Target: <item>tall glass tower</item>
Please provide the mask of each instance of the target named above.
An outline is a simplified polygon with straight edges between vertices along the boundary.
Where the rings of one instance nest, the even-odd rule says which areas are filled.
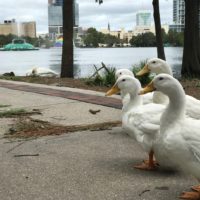
[[[179,32],[183,32],[184,31],[185,19],[185,4],[184,0],[173,0],[173,20],[174,24],[172,29],[175,31]]]
[[[139,26],[146,26],[150,27],[151,25],[151,12],[149,11],[144,11],[146,10],[137,12],[136,17],[136,25]]]
[[[48,0],[48,19],[49,35],[51,39],[55,39],[63,34],[63,19],[62,12],[63,0]],[[78,27],[79,23],[79,7],[78,3],[74,0],[75,1],[74,4],[74,27]]]
[[[57,6],[62,6],[63,4],[63,0],[55,0],[54,5]]]
[[[184,31],[185,21],[185,4],[184,0],[173,0],[173,20],[174,24],[172,25],[170,25],[170,29],[178,32],[182,32]],[[199,9],[199,29],[200,27],[200,7]]]

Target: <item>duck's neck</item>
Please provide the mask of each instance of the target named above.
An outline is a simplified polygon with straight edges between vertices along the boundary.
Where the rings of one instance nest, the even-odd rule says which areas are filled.
[[[142,105],[143,101],[142,103],[142,96],[137,94],[139,93],[139,88],[138,91],[130,91],[128,94],[130,95],[130,99],[128,103],[127,104],[123,106],[123,113],[125,113],[131,110],[131,109],[136,107]]]
[[[162,67],[161,67],[157,69],[154,70],[156,71],[154,71],[157,75],[162,73],[171,75],[172,77],[173,75],[173,73],[171,67],[165,62],[166,63],[162,63]]]
[[[155,91],[153,95],[153,102],[159,104],[167,104],[168,102],[168,97],[164,94],[160,92],[156,91]],[[167,64],[165,64],[161,71],[160,70],[157,74],[163,73],[168,74],[172,76],[173,76],[172,70],[170,66]]]
[[[175,125],[173,124],[178,122],[177,121],[184,119],[185,115],[185,93],[182,87],[180,85],[179,87],[175,87],[168,93],[169,103],[161,118],[161,128],[164,128],[164,131],[167,127]]]

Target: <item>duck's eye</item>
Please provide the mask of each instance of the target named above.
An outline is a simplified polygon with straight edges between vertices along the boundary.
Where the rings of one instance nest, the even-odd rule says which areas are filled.
[[[161,77],[160,76],[159,80],[163,80],[165,78]]]
[[[155,62],[157,61],[152,61],[153,64],[157,63]]]
[[[123,82],[127,81],[125,80],[127,79],[122,79]]]
[[[122,74],[120,71],[120,76]]]

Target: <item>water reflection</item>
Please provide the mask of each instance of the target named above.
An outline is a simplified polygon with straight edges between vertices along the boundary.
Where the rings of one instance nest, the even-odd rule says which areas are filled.
[[[75,63],[80,66],[81,72],[81,76],[85,77],[86,76],[91,75],[94,71],[93,65],[95,64],[98,68],[99,66],[100,68],[102,60],[108,67],[123,68],[128,68],[130,69],[133,65],[138,63],[142,60],[145,60],[157,56],[157,52],[156,48],[105,48],[89,49],[85,48],[87,49],[77,49],[76,54],[77,60]],[[167,47],[169,48],[165,48],[166,57],[167,61],[172,67],[173,71],[175,71],[177,75],[180,74],[181,65],[182,59],[182,53],[183,49],[181,48],[177,48]]]
[[[132,65],[139,63],[142,59],[143,60],[157,56],[156,48],[82,48],[76,48],[74,52],[74,69],[76,77],[87,77],[94,73],[94,69],[93,67],[94,63],[97,67],[101,67],[101,62],[103,62],[107,65],[106,66],[118,68],[127,68],[131,69]],[[62,48],[53,48],[51,49],[40,49],[39,51],[29,52],[31,51],[13,52],[0,52],[1,67],[0,68],[0,74],[7,72],[13,71],[17,75],[25,75],[26,71],[34,67],[33,66],[50,68],[60,74],[61,62]],[[182,58],[182,48],[177,48],[167,47],[165,49],[166,57],[168,62],[171,66],[176,75],[180,74]]]

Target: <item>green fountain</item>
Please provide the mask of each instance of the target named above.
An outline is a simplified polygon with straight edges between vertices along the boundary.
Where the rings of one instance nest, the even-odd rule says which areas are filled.
[[[22,51],[35,50],[39,50],[39,49],[34,47],[34,46],[29,43],[25,43],[27,42],[23,39],[14,39],[11,41],[13,42],[6,45],[1,49],[0,50],[3,51]]]

